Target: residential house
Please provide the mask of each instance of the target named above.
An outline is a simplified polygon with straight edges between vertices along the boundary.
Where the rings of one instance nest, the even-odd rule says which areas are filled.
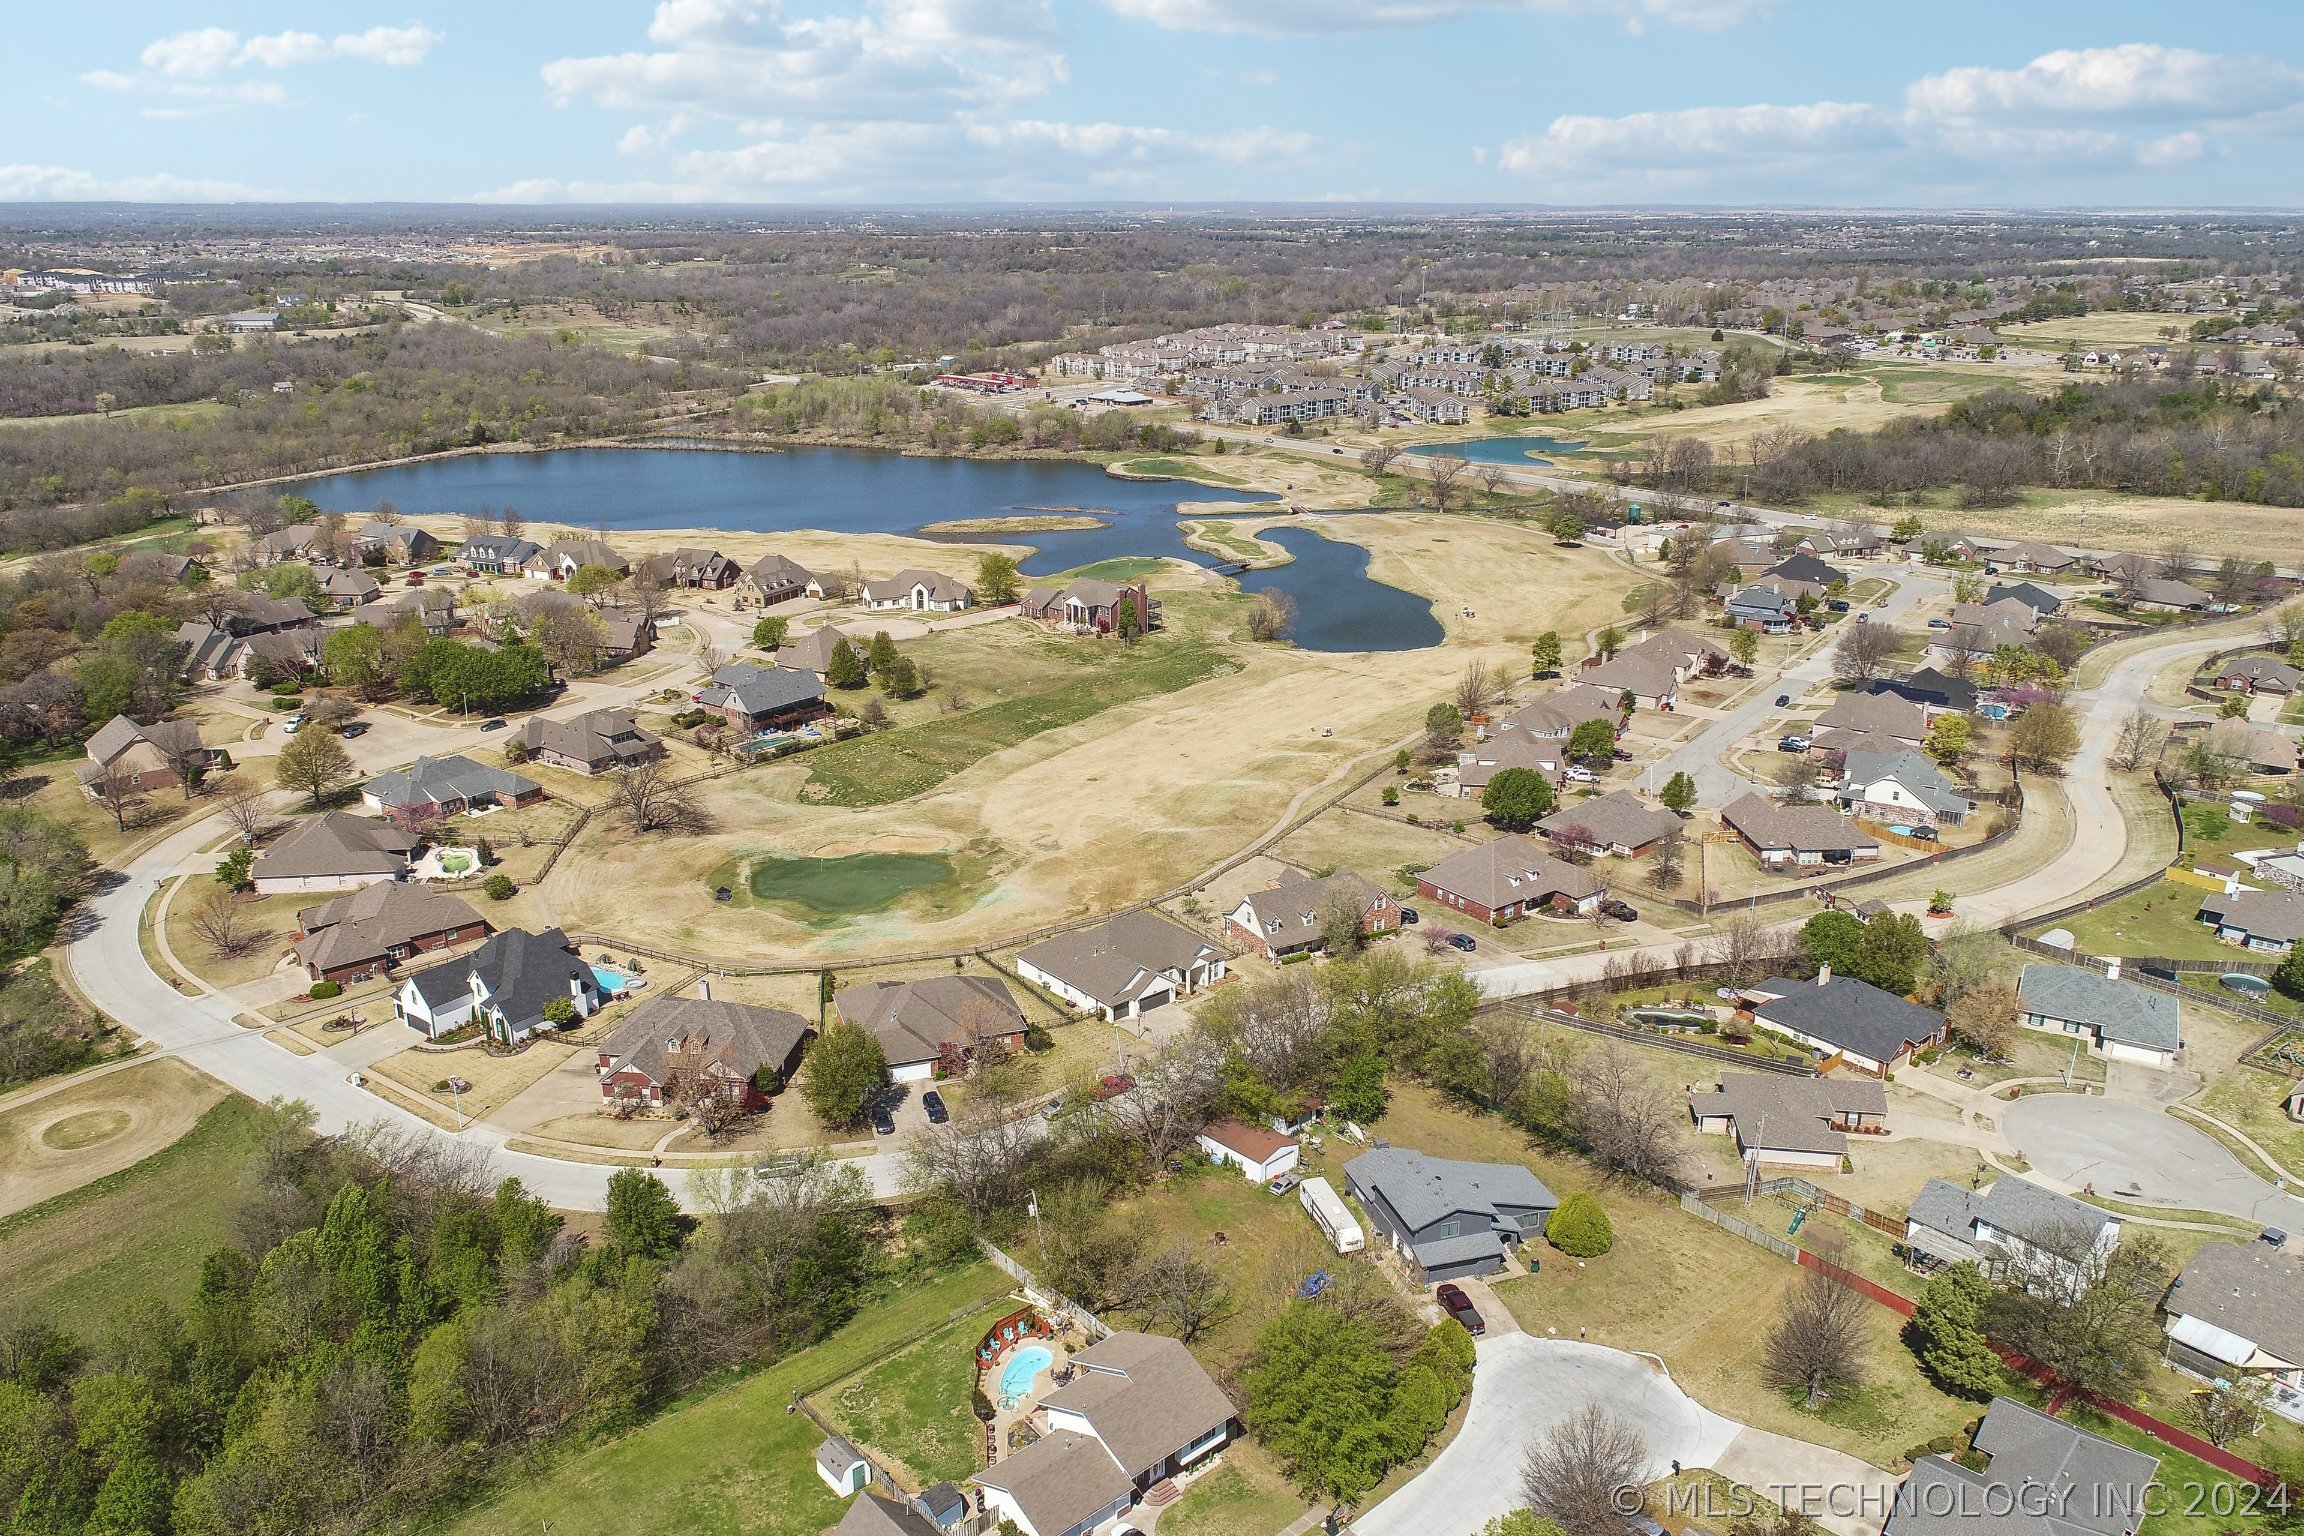
[[[422,839],[380,820],[337,811],[300,821],[251,863],[254,888],[258,895],[353,890],[379,882],[401,880],[407,875],[412,857]]]
[[[1112,633],[1119,628],[1123,606],[1133,609],[1136,630],[1150,630],[1159,612],[1143,581],[1125,584],[1082,578],[1062,587],[1036,587],[1027,592],[1018,606],[1021,615],[1052,627],[1079,633]]]
[[[2074,1295],[2084,1292],[2103,1259],[2118,1245],[2123,1225],[2121,1216],[2011,1175],[2003,1175],[1979,1192],[1942,1179],[1929,1179],[1909,1204],[1906,1242],[1925,1258],[1944,1264],[1973,1262],[1993,1279],[2034,1292]]]
[[[269,565],[292,560],[309,560],[320,542],[323,530],[316,521],[286,526],[256,538],[248,546],[251,556],[262,564]]]
[[[2291,1389],[2304,1387],[2304,1267],[2293,1257],[2261,1243],[2214,1242],[2202,1247],[2184,1267],[2163,1301],[2167,1359],[2177,1367],[2208,1380],[2265,1380]]]
[[[1275,886],[1246,895],[1228,917],[1231,936],[1246,950],[1272,959],[1326,947],[1323,913],[1331,903],[1351,901],[1359,911],[1359,932],[1371,936],[1397,931],[1401,921],[1399,905],[1385,892],[1358,874],[1347,870],[1317,880],[1288,869]]]
[[[950,1536],[951,1527],[934,1520],[911,1505],[897,1502],[860,1489],[861,1495],[850,1503],[840,1522],[833,1529],[833,1536]]]
[[[734,729],[749,732],[788,728],[831,713],[822,682],[814,672],[783,666],[764,667],[744,662],[730,662],[720,667],[707,686],[693,697],[698,707],[718,714]]]
[[[1602,697],[1619,701],[1628,694],[1637,706],[1666,712],[1676,705],[1677,689],[1685,674],[1671,657],[1659,653],[1627,650],[1604,662],[1588,659],[1582,668],[1570,674],[1571,685],[1597,691]]]
[[[361,526],[355,536],[355,548],[363,553],[374,548],[384,550],[389,563],[399,565],[420,565],[437,559],[444,549],[440,540],[423,528],[412,524],[392,524],[371,522]]]
[[[984,1045],[995,1043],[1011,1055],[1022,1051],[1027,1022],[1005,983],[995,978],[954,974],[907,981],[882,981],[849,987],[836,993],[832,1004],[839,1017],[866,1030],[878,1040],[895,1082],[927,1081],[946,1071],[966,1068]]]
[[[1515,712],[1494,723],[1490,730],[1497,736],[1516,731],[1526,738],[1564,741],[1573,734],[1575,726],[1591,719],[1606,719],[1613,727],[1622,719],[1618,702],[1594,690],[1569,687],[1541,696]]]
[[[1683,831],[1684,824],[1675,813],[1626,790],[1618,790],[1587,800],[1571,802],[1536,824],[1534,831],[1545,839],[1576,844],[1621,857],[1643,856],[1663,839]],[[1580,829],[1582,836],[1565,835],[1571,829]]]
[[[2270,891],[2237,889],[2205,896],[2196,914],[2199,920],[2215,928],[2218,940],[2247,950],[2285,955],[2304,934],[2304,896],[2289,890]]]
[[[381,584],[364,570],[337,568],[325,571],[321,584],[323,594],[329,604],[337,610],[344,610],[375,602],[382,594]]]
[[[868,580],[862,586],[861,599],[869,611],[906,610],[925,612],[950,612],[963,610],[973,606],[975,599],[972,590],[954,578],[929,570],[913,568],[900,571],[891,577]]]
[[[296,626],[245,635],[238,643],[237,655],[228,653],[227,659],[236,665],[236,674],[253,680],[274,677],[285,679],[299,678],[321,669],[326,631],[308,618]]]
[[[1161,1484],[1218,1452],[1241,1432],[1237,1408],[1180,1341],[1163,1336],[1117,1331],[1070,1357],[1073,1378],[1040,1401],[1049,1425],[1044,1436],[975,1475],[989,1516],[1011,1521],[1027,1536],[1080,1536],[1103,1528]]]
[[[244,636],[313,626],[315,614],[304,600],[296,598],[275,599],[256,591],[237,591],[232,596],[230,610],[223,615],[223,626],[236,635]]]
[[[1724,826],[1733,831],[1764,868],[1843,866],[1879,857],[1880,844],[1830,807],[1779,805],[1754,791],[1725,807],[1720,814]]]
[[[119,573],[125,579],[150,579],[174,585],[188,584],[208,579],[208,567],[199,557],[187,554],[177,554],[156,550],[139,550],[120,556]]]
[[[2178,1063],[2183,1045],[2179,1004],[2176,998],[2118,979],[2118,961],[2105,972],[2040,962],[2024,966],[2020,975],[2018,1021],[2026,1027],[2086,1038],[2092,1050],[2104,1058],[2172,1070]]]
[[[221,760],[222,751],[201,746],[197,722],[186,720],[141,724],[120,713],[90,736],[84,747],[86,761],[77,770],[83,790],[92,796],[107,777],[122,777],[135,794],[183,786],[179,763],[197,773],[205,772]]]
[[[1719,1078],[1713,1093],[1689,1093],[1690,1112],[1698,1131],[1731,1136],[1743,1158],[1753,1163],[1816,1168],[1838,1173],[1847,1153],[1849,1133],[1884,1134],[1887,1109],[1884,1086],[1879,1080],[1833,1076],[1802,1078],[1778,1074],[1728,1073]]]
[[[1995,582],[1985,594],[1982,606],[1988,610],[2003,602],[2017,602],[2031,608],[2041,618],[2051,617],[2059,611],[2065,600],[2061,594],[2033,583],[2025,582],[2004,586]]]
[[[1925,708],[1907,699],[1878,693],[1846,693],[1837,698],[1817,721],[1818,728],[1866,732],[1894,739],[1909,747],[1919,747],[1927,736],[1928,723]]]
[[[780,554],[764,555],[744,572],[743,582],[765,607],[804,596],[821,597],[825,594],[819,579],[794,561]]]
[[[2204,612],[2216,601],[2210,593],[2185,581],[2166,578],[2149,578],[2140,584],[2134,602],[2135,607],[2168,612]]]
[[[1794,553],[1761,573],[1764,577],[1804,583],[1826,592],[1835,587],[1845,587],[1850,581],[1849,573],[1805,551]]]
[[[1108,1023],[1134,1017],[1215,983],[1228,973],[1226,957],[1213,944],[1148,909],[1121,914],[1093,927],[1075,930],[1038,942],[1017,954],[1017,970],[1026,980],[1044,988],[1074,1006],[1099,1013]]]
[[[630,574],[631,562],[600,539],[561,540],[531,555],[519,566],[523,575],[536,580],[565,581],[587,565],[603,566],[619,577]]]
[[[1496,1273],[1516,1246],[1541,1235],[1559,1201],[1525,1165],[1440,1159],[1407,1148],[1379,1147],[1351,1159],[1344,1167],[1346,1190],[1360,1202],[1378,1233],[1423,1283]]]
[[[651,650],[656,633],[654,622],[636,614],[607,612],[594,614],[600,629],[600,661],[605,666],[619,665]]]
[[[736,584],[745,574],[735,561],[713,549],[684,546],[654,557],[646,562],[647,569],[662,585],[688,589],[721,590]]]
[[[1458,798],[1479,798],[1493,777],[1511,768],[1525,768],[1539,773],[1556,786],[1564,781],[1567,767],[1565,744],[1560,738],[1526,737],[1515,734],[1494,737],[1459,751],[1454,780],[1438,785],[1438,793]],[[1589,695],[1607,711],[1612,723],[1615,717],[1614,707],[1593,694]]]
[[[788,1083],[800,1065],[806,1044],[816,1034],[813,1023],[787,1010],[712,999],[707,977],[702,997],[655,996],[645,1000],[596,1043],[596,1059],[604,1110],[637,1105],[656,1110],[675,1100],[692,1104],[703,1091],[757,1112],[768,1104],[763,1082]]]
[[[2011,1399],[1995,1397],[1973,1437],[1970,1454],[1987,1462],[1982,1470],[1936,1453],[1919,1458],[1897,1491],[1883,1536],[2026,1536],[2135,1536],[2152,1507],[2159,1458],[2109,1441]]]
[[[662,738],[639,727],[631,711],[599,708],[561,721],[535,715],[522,724],[518,738],[532,758],[588,776],[627,769],[667,755]]]
[[[360,622],[371,622],[381,629],[388,629],[406,615],[412,615],[428,637],[446,636],[455,627],[457,620],[456,592],[448,587],[430,586],[413,590],[385,605],[372,616],[364,616]]]
[[[2026,644],[2036,632],[2041,619],[2040,613],[2031,605],[2015,598],[2003,597],[1995,601],[1954,605],[1948,614],[1952,630],[1974,629],[1992,638],[1994,643]]]
[[[1737,592],[1727,600],[1726,611],[1738,627],[1769,634],[1788,634],[1800,619],[1795,599],[1771,586],[1755,585]]]
[[[408,769],[375,777],[362,791],[363,803],[374,812],[406,811],[453,816],[484,808],[520,808],[543,798],[542,786],[527,777],[457,756],[438,758],[420,756]]]
[[[2214,685],[2223,691],[2293,695],[2304,685],[2304,671],[2273,655],[2251,654],[2229,658],[2218,664],[2214,677]]]
[[[2053,574],[2070,570],[2079,563],[2079,557],[2075,552],[2033,541],[2022,541],[2010,545],[1999,552],[1995,563],[2020,571]]]
[[[1262,1185],[1299,1167],[1300,1147],[1295,1139],[1264,1126],[1249,1125],[1235,1118],[1222,1118],[1200,1131],[1196,1142],[1203,1153],[1215,1163],[1237,1167],[1250,1184]]]
[[[1523,836],[1506,835],[1451,855],[1430,867],[1418,877],[1418,892],[1459,915],[1495,925],[1548,907],[1584,916],[1596,909],[1608,886],[1591,869],[1575,866],[1543,850]]]
[[[1776,977],[1743,991],[1756,1021],[1822,1053],[1825,1067],[1837,1063],[1878,1078],[1915,1055],[1944,1043],[1947,1026],[1943,1015],[1865,982],[1833,975],[1827,964],[1812,982]]]
[[[1466,423],[1470,417],[1470,408],[1465,398],[1455,392],[1421,387],[1410,387],[1390,396],[1388,404],[1419,422],[1434,425],[1454,425]]]
[[[556,927],[538,933],[515,929],[496,934],[469,955],[410,975],[395,995],[395,1011],[406,1023],[434,1038],[470,1023],[479,1023],[489,1039],[515,1046],[539,1030],[553,1027],[545,1013],[555,1000],[568,999],[575,1020],[587,1019],[604,1001],[595,971],[581,959],[562,930]]]
[[[2299,762],[2298,742],[2277,729],[2245,719],[2217,720],[2207,731],[2208,744],[2215,752],[2260,773],[2285,774],[2296,772]]]
[[[371,979],[410,957],[483,938],[491,927],[470,905],[456,897],[421,886],[388,880],[365,885],[328,903],[298,911],[292,955],[314,981],[350,982]]]
[[[532,560],[541,555],[542,547],[534,542],[513,534],[478,534],[467,538],[456,553],[457,562],[478,573],[501,575],[517,574]]]
[[[1968,714],[1976,708],[1980,692],[1974,683],[1927,666],[1900,679],[1875,679],[1865,685],[1864,693],[1899,698],[1920,706],[1925,719],[1932,720],[1939,713]]]
[[[1844,758],[1837,795],[1853,816],[1894,826],[1959,826],[1975,811],[1976,803],[1960,793],[1933,762],[1910,748],[1900,747],[1888,754],[1851,751]]]
[[[790,640],[776,652],[778,666],[803,668],[822,677],[829,673],[833,652],[842,641],[848,642],[861,662],[868,654],[871,636],[857,630],[845,630],[828,624],[808,631],[795,640]]]

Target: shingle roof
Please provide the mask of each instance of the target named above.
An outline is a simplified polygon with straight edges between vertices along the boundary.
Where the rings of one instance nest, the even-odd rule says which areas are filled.
[[[947,1536],[947,1531],[910,1506],[884,1499],[867,1489],[853,1498],[832,1536]]]
[[[1861,787],[1891,779],[1938,815],[1966,815],[1973,807],[1971,802],[1957,791],[1934,764],[1914,750],[1900,746],[1893,754],[1849,750],[1844,758],[1843,783],[1851,787]]]
[[[892,1067],[935,1061],[946,1043],[969,1044],[968,1023],[979,1020],[996,1034],[1012,1034],[1025,1029],[1025,1020],[1005,983],[995,978],[956,975],[928,977],[912,981],[883,981],[846,988],[835,995],[834,1006],[840,1017],[873,1033]]]
[[[1920,706],[1908,700],[1880,694],[1850,693],[1840,697],[1818,718],[1818,727],[1866,731],[1908,740],[1918,740],[1927,734],[1924,713]]]
[[[778,652],[779,665],[802,667],[817,674],[828,672],[833,651],[841,640],[846,640],[861,660],[868,649],[870,637],[859,632],[844,631],[833,625],[824,625],[786,643]]]
[[[534,780],[457,755],[442,758],[420,757],[405,771],[376,776],[364,791],[385,806],[413,806],[492,797],[504,793],[518,798],[541,789]]]
[[[2258,1243],[2212,1243],[2202,1248],[2182,1270],[2164,1305],[2170,1314],[2193,1317],[2237,1335],[2290,1364],[2304,1364],[2304,1267],[2295,1259]]]
[[[751,663],[734,662],[723,665],[697,699],[708,707],[721,707],[732,699],[743,713],[754,716],[770,714],[825,697],[823,684],[812,671],[781,666],[763,667]]]
[[[1263,1163],[1285,1148],[1296,1144],[1292,1138],[1263,1126],[1250,1125],[1234,1118],[1223,1118],[1213,1122],[1200,1131],[1201,1136],[1256,1163]]]
[[[2304,896],[2287,890],[2266,891],[2244,890],[2228,895],[2216,891],[2203,898],[2199,913],[2220,917],[2223,924],[2271,942],[2290,942],[2304,938]]]
[[[323,972],[383,957],[392,946],[484,922],[479,913],[461,899],[420,886],[385,880],[297,913],[297,925],[308,936],[296,943],[293,952],[305,966]]]
[[[514,1030],[534,1025],[541,1018],[543,1007],[555,997],[573,997],[572,984],[597,1000],[598,984],[592,970],[573,951],[564,932],[555,926],[539,933],[515,929],[493,935],[463,963],[468,974],[478,977],[488,992],[488,1006],[500,1012]]]
[[[2050,1018],[2094,1025],[2106,1040],[2170,1051],[2182,1045],[2180,1011],[2177,999],[2086,969],[2046,963],[2026,964],[2020,975],[2019,996],[2026,1011]]]
[[[1978,1214],[1989,1226],[2042,1248],[2061,1252],[2076,1234],[2094,1240],[2107,1225],[2118,1224],[2117,1216],[2014,1175],[2004,1175],[1983,1191]]]
[[[1572,673],[1569,680],[1580,687],[1655,697],[1669,696],[1675,692],[1679,678],[1679,669],[1670,657],[1654,653],[1640,654],[1627,651],[1600,665]]]
[[[627,710],[596,709],[562,721],[533,716],[521,726],[520,739],[531,751],[548,750],[592,766],[642,761],[654,755],[661,744],[661,738],[638,727],[634,716]]]
[[[1095,1435],[1058,1429],[976,1474],[977,1483],[1006,1491],[1036,1532],[1053,1533],[1069,1532],[1095,1514],[1131,1496],[1133,1482]]]
[[[956,579],[938,572],[916,568],[907,568],[886,579],[867,580],[862,589],[867,600],[885,600],[907,596],[916,587],[925,586],[931,601],[948,601],[963,600],[971,596],[970,589]]]
[[[1780,617],[1793,613],[1796,607],[1794,600],[1775,588],[1764,585],[1752,585],[1728,598],[1729,609]]]
[[[1126,1003],[1146,990],[1152,980],[1163,973],[1177,973],[1220,952],[1198,936],[1146,909],[1121,914],[1099,925],[1057,935],[1020,951],[1017,957],[1109,1007]]]
[[[659,1083],[665,1081],[676,1057],[690,1049],[699,1052],[703,1061],[719,1062],[737,1077],[749,1077],[763,1064],[781,1072],[814,1027],[808,1020],[784,1010],[717,999],[659,996],[648,999],[598,1042],[599,1054],[614,1057],[618,1068],[629,1066]]]
[[[1351,870],[1316,879],[1289,870],[1273,887],[1248,894],[1243,900],[1256,931],[1275,947],[1317,941],[1321,935],[1321,908],[1340,892],[1355,899],[1364,915],[1383,894],[1373,883]]]
[[[1829,587],[1835,583],[1845,583],[1848,579],[1847,573],[1808,553],[1798,551],[1761,574],[1765,576],[1780,576],[1790,580],[1811,583],[1821,587]]]
[[[767,554],[747,569],[746,576],[754,585],[764,590],[787,586],[804,587],[814,579],[812,573],[787,557],[779,554]]]
[[[1431,866],[1421,878],[1440,890],[1466,899],[1492,911],[1515,903],[1534,902],[1541,904],[1557,893],[1575,902],[1603,892],[1606,884],[1592,870],[1568,864],[1522,836],[1506,835],[1452,855]]]
[[[1885,1088],[1878,1080],[1841,1077],[1798,1078],[1776,1074],[1723,1074],[1713,1095],[1691,1095],[1691,1108],[1700,1116],[1724,1116],[1734,1121],[1738,1138],[1744,1146],[1837,1154],[1846,1152],[1846,1134],[1831,1128],[1829,1121],[1841,1114],[1886,1115]]]
[[[1721,810],[1722,821],[1764,850],[1829,853],[1880,847],[1877,840],[1859,830],[1837,812],[1825,806],[1778,806],[1754,791]]]
[[[1418,1230],[1457,1212],[1496,1218],[1502,1209],[1524,1210],[1556,1208],[1557,1198],[1529,1168],[1516,1164],[1475,1162],[1434,1158],[1408,1148],[1377,1148],[1354,1157],[1345,1166],[1345,1174],[1355,1187],[1379,1194],[1408,1227]]]
[[[1754,1014],[1765,1022],[1879,1062],[1890,1062],[1907,1046],[1933,1041],[1944,1028],[1944,1016],[1854,978],[1834,977],[1826,984],[1803,983],[1772,1001],[1759,1005]]]
[[[1898,1492],[1886,1526],[1886,1536],[2084,1536],[2133,1536],[2147,1514],[2147,1497],[2159,1459],[2101,1439],[2008,1399],[1995,1399],[1974,1439],[1974,1446],[1992,1459],[1981,1473],[1936,1455],[1921,1457]]]
[[[2265,655],[2249,655],[2230,659],[2218,666],[2216,674],[2218,678],[2240,677],[2260,685],[2270,685],[2277,691],[2295,692],[2304,682],[2304,671],[2275,656]]]
[[[1583,827],[1604,847],[1638,848],[1683,829],[1683,823],[1675,813],[1645,801],[1629,790],[1617,790],[1590,800],[1571,802],[1536,824],[1535,830],[1550,837],[1569,825]]]
[[[280,841],[253,861],[252,874],[256,880],[319,877],[347,877],[372,874],[395,875],[407,868],[408,856],[421,840],[381,820],[332,811],[296,825]]]
[[[1070,1358],[1077,1373],[1072,1381],[1043,1400],[1046,1407],[1074,1412],[1087,1419],[1121,1467],[1132,1476],[1146,1472],[1162,1460],[1228,1423],[1238,1410],[1181,1341],[1164,1336],[1129,1332],[1118,1332]]]
[[[1614,723],[1619,714],[1617,702],[1592,689],[1568,687],[1542,696],[1497,722],[1495,729],[1500,733],[1517,731],[1532,736],[1567,736],[1576,725],[1592,719],[1604,719]]]
[[[1497,775],[1511,768],[1525,768],[1540,773],[1548,780],[1558,782],[1564,770],[1565,747],[1558,737],[1525,736],[1515,732],[1479,744],[1463,754],[1471,760],[1460,762],[1457,771],[1457,784],[1466,791],[1482,790]]]

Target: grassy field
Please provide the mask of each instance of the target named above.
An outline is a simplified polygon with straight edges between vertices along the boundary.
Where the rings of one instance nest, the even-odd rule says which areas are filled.
[[[2164,881],[2145,890],[2060,921],[2057,925],[2071,932],[2079,949],[2093,953],[2203,960],[2249,959],[2254,957],[2217,941],[2212,930],[2196,920],[2200,903],[2210,892],[2205,888],[2178,881]]]
[[[2001,336],[2029,347],[2058,350],[2069,344],[2127,346],[2161,343],[2188,337],[2191,320],[2187,315],[2136,311],[2107,311],[2072,317],[1999,325],[1994,328]]]
[[[1237,664],[1222,649],[1202,641],[1155,638],[1100,672],[1033,695],[988,706],[945,721],[926,722],[837,743],[810,754],[806,798],[846,806],[881,805],[923,794],[985,756],[1050,730],[1077,724],[1114,706],[1177,690],[1237,670]]]
[[[969,1407],[975,1374],[973,1350],[985,1331],[1010,1308],[1003,1299],[942,1329],[819,1395],[818,1406],[836,1421],[850,1440],[902,1463],[923,1486],[940,1480],[963,1481],[981,1467],[981,1430]]]
[[[1182,1499],[1161,1513],[1159,1530],[1166,1536],[1272,1536],[1304,1513],[1305,1505],[1254,1442],[1243,1440],[1224,1450],[1223,1465],[1194,1484]]]
[[[221,888],[204,875],[182,881],[169,907],[166,924],[167,939],[176,957],[210,984],[224,989],[267,976],[278,966],[282,952],[294,933],[296,911],[330,901],[329,893],[270,896],[243,901],[238,906],[255,939],[240,955],[220,959],[194,927],[203,904]]]
[[[585,1450],[513,1487],[444,1528],[456,1536],[532,1536],[541,1529],[563,1536],[815,1536],[839,1519],[845,1507],[816,1476],[811,1455],[823,1434],[807,1418],[784,1410],[794,1392],[817,1393],[958,1317],[971,1316],[1009,1290],[1008,1278],[987,1264],[979,1264],[900,1291],[865,1308],[860,1318],[818,1345],[748,1378],[684,1404],[630,1434]]]
[[[204,1256],[229,1238],[229,1217],[240,1171],[268,1128],[266,1111],[235,1095],[213,1105],[183,1138],[130,1166],[0,1221],[0,1309],[20,1315],[40,1314],[68,1329],[92,1335],[132,1304],[147,1301],[182,1303],[191,1296]]]

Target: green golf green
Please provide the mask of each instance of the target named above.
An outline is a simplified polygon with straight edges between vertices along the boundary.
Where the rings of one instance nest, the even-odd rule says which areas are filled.
[[[882,910],[907,893],[951,878],[954,872],[951,858],[941,854],[891,853],[861,853],[829,858],[783,858],[764,856],[753,858],[748,886],[755,901],[788,903],[828,917]]]

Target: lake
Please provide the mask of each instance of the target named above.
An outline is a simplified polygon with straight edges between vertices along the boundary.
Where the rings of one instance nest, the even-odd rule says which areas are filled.
[[[1037,577],[1130,556],[1171,557],[1214,568],[1222,561],[1186,546],[1177,523],[1179,502],[1236,504],[1247,510],[1278,504],[1278,496],[1190,482],[1118,480],[1096,465],[1071,461],[944,459],[844,448],[806,448],[763,454],[706,449],[587,448],[446,457],[403,466],[318,477],[295,487],[328,509],[357,513],[387,498],[408,514],[467,514],[511,505],[529,521],[587,529],[705,528],[744,533],[797,529],[914,535],[926,524],[1054,510],[1091,513],[1107,520],[1103,527],[1022,534],[940,536],[940,542],[1030,544],[1022,572]],[[1321,651],[1406,650],[1439,644],[1443,634],[1427,599],[1368,579],[1366,549],[1285,528],[1272,537],[1296,557],[1293,564],[1249,575],[1245,590],[1283,590],[1298,604],[1297,645]]]
[[[1477,439],[1456,443],[1428,444],[1407,448],[1407,453],[1425,456],[1457,456],[1474,463],[1497,463],[1513,465],[1545,465],[1551,462],[1545,455],[1564,455],[1582,451],[1588,444],[1582,439],[1559,439],[1547,436],[1506,436]]]

